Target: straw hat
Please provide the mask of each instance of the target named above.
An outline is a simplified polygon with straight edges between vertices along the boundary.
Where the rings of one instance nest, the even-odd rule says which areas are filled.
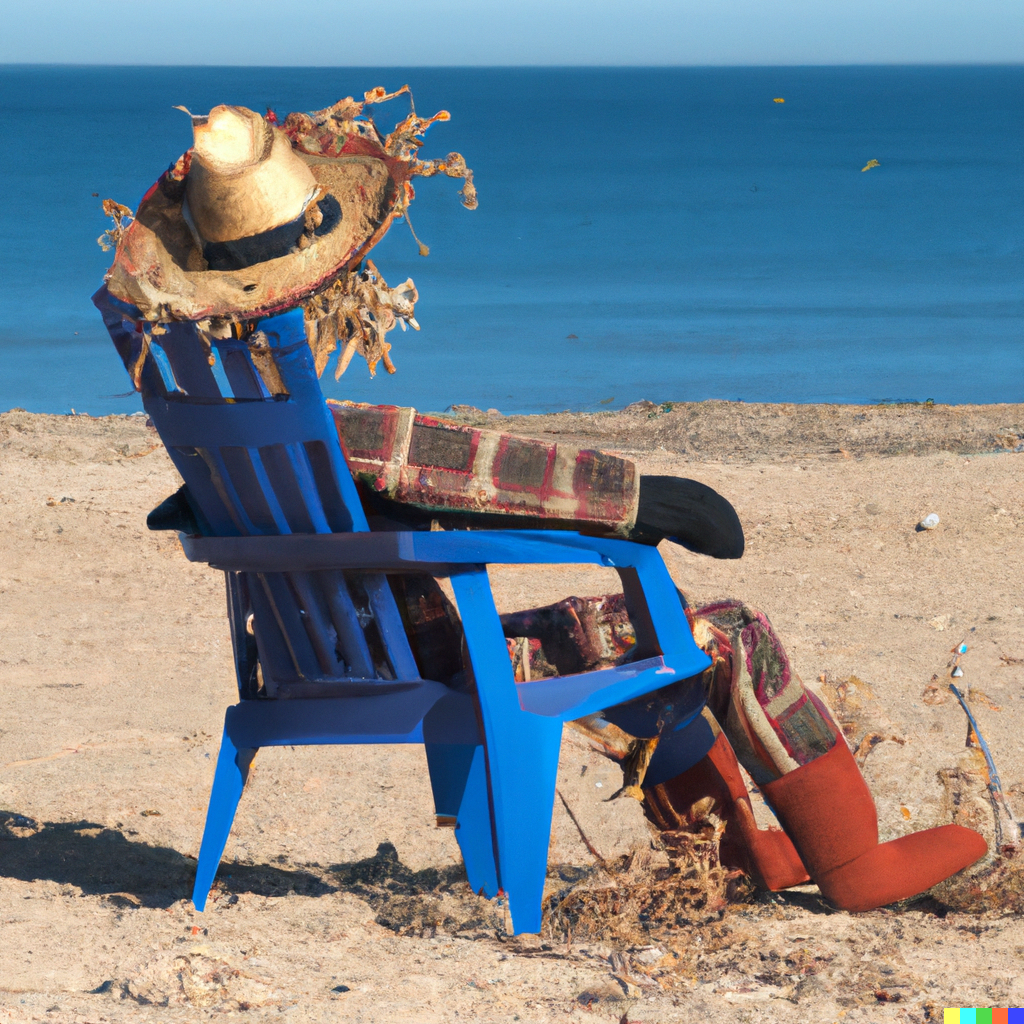
[[[303,231],[302,219],[307,208],[321,191],[311,170],[293,150],[286,136],[253,111],[240,107],[216,106],[207,117],[193,117],[194,145],[182,211],[199,244],[218,243],[228,245],[239,240],[261,236],[294,223],[293,246]]]
[[[273,113],[265,117],[243,107],[217,106],[206,117],[193,117],[194,146],[147,191],[132,221],[128,209],[114,206],[124,217],[106,237],[116,244],[115,259],[106,279],[109,293],[147,322],[250,320],[307,304],[358,264],[412,199],[411,176],[441,173],[464,178],[463,205],[475,207],[472,176],[457,153],[443,161],[421,161],[415,156],[421,135],[434,120],[447,120],[445,111],[427,120],[411,114],[389,135],[382,139],[372,121],[361,116],[364,104],[348,99],[315,114],[292,114],[279,126]],[[367,93],[364,102],[379,102],[393,96],[380,89]]]

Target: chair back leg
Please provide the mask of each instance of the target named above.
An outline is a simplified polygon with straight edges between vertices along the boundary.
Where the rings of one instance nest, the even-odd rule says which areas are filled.
[[[528,713],[521,709],[501,625],[492,597],[486,569],[482,568],[450,577],[465,634],[482,717],[493,815],[499,885],[507,893],[514,934],[540,932],[543,896],[562,731],[562,721]]]
[[[203,911],[225,847],[249,770],[258,748],[251,747],[237,748],[229,735],[226,725],[218,757],[199,856],[192,900],[197,911]]]

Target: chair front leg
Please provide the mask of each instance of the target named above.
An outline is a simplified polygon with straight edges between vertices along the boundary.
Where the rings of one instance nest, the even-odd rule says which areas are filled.
[[[455,835],[461,851],[469,883],[474,892],[493,898],[499,890],[484,745],[455,744],[426,742],[425,749],[438,817],[455,818]]]
[[[462,621],[481,710],[496,838],[498,881],[508,896],[514,933],[539,932],[562,729],[561,721],[522,711],[501,626],[484,567],[450,577]]]
[[[192,899],[197,911],[203,911],[226,844],[249,770],[258,748],[252,747],[237,748],[225,726],[218,758],[197,867]]]

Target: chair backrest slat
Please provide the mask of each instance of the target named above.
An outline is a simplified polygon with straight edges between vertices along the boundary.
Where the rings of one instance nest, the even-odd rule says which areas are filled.
[[[245,531],[250,535],[263,535],[288,534],[292,532],[282,512],[264,471],[257,450],[232,446],[225,446],[219,449],[220,458],[233,485],[237,503],[249,525]]]
[[[194,324],[175,323],[148,342],[125,322],[116,304],[102,291],[96,300],[125,365],[140,372],[144,404],[198,508],[202,529],[216,536],[253,536],[342,532],[369,528],[331,416],[321,393],[300,310],[261,322],[253,336],[203,341]],[[251,696],[253,636],[268,691],[274,697],[290,682],[418,678],[419,673],[393,596],[384,574],[326,572],[242,573],[229,585],[236,663],[243,696]]]
[[[210,467],[200,449],[184,446],[168,447],[168,453],[198,505],[212,535],[221,536],[239,536],[248,534],[244,524],[235,511],[226,501]]]
[[[210,480],[222,503],[241,533],[250,536],[260,533],[249,514],[247,503],[243,501],[225,454],[234,453],[239,449],[203,447],[194,449],[206,465],[209,472]]]
[[[302,444],[306,454],[307,466],[314,482],[314,486],[329,532],[349,532],[352,528],[348,508],[336,475],[337,463],[327,445],[320,441],[307,441]],[[350,475],[347,482],[351,483]]]
[[[269,398],[270,394],[252,360],[249,353],[248,346],[244,340],[229,338],[216,341],[216,356],[220,358],[221,366],[231,389],[231,397],[238,399],[262,400]]]
[[[220,389],[203,347],[191,343],[195,332],[191,324],[172,323],[166,326],[167,334],[154,339],[154,344],[158,344],[165,354],[179,388],[192,397],[198,398],[217,399],[221,397]]]
[[[330,533],[331,531],[315,494],[313,477],[305,465],[305,449],[300,445],[272,445],[258,450],[266,484],[278,503],[285,522],[291,525],[286,532],[305,533]]]
[[[296,496],[304,514],[307,518],[314,533],[329,533],[333,532],[327,519],[323,504],[319,499],[315,477],[310,466],[306,445],[284,445],[284,454],[288,461],[291,476],[296,486]]]

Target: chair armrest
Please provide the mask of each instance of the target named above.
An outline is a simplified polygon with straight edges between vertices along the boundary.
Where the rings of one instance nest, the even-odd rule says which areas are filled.
[[[225,571],[296,572],[346,569],[391,572],[425,572],[442,576],[455,573],[464,567],[492,563],[527,564],[592,563],[616,568],[629,567],[639,568],[661,558],[653,548],[621,540],[587,537],[574,532],[526,530],[522,531],[424,532],[366,532],[236,537],[182,536],[182,546],[189,561],[204,562]]]
[[[711,661],[699,648],[688,652],[677,652],[669,664],[664,657],[650,658],[620,666],[577,674],[516,683],[521,708],[525,711],[566,721],[574,720],[630,700],[702,672]],[[684,725],[699,714],[705,703],[703,687],[693,687],[692,706],[673,709],[673,724]]]

